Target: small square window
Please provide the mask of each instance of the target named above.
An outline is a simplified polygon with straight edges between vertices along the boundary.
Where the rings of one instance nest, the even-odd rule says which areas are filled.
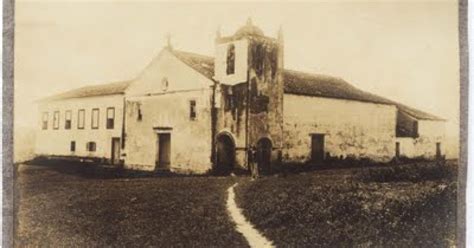
[[[42,116],[42,129],[45,130],[48,128],[48,112],[44,112]]]
[[[232,44],[231,43],[228,47],[227,51],[226,70],[227,75],[230,75],[235,73],[235,46]]]
[[[191,120],[195,120],[197,116],[196,106],[196,102],[195,100],[191,100],[190,103],[190,118]]]
[[[59,129],[59,111],[55,111],[53,117],[53,128],[55,129]]]
[[[142,121],[143,117],[141,109],[138,109],[138,113],[137,118],[138,121]]]
[[[84,129],[85,117],[85,111],[86,110],[82,109],[78,111],[78,129]]]
[[[86,145],[86,150],[91,152],[95,152],[96,150],[96,143],[94,142],[88,142]]]
[[[140,104],[137,104],[137,119],[138,121],[142,121],[143,117],[141,106]]]
[[[114,129],[115,112],[115,109],[113,107],[109,107],[108,109],[107,107],[107,117],[106,128],[109,129]]]
[[[97,108],[93,109],[92,110],[92,115],[91,122],[92,120],[91,127],[93,129],[98,129],[99,127],[99,109]]]
[[[69,111],[66,111],[65,114],[65,129],[71,129],[71,121],[72,117],[72,113],[69,109]]]

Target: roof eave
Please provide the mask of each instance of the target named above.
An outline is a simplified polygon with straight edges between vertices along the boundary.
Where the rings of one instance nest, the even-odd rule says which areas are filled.
[[[398,108],[399,110],[400,111],[404,113],[417,120],[432,121],[441,121],[445,122],[448,121],[447,119],[436,116],[430,117],[425,117],[427,118],[421,117],[421,118],[416,116],[412,114],[407,111],[402,110],[404,109]]]
[[[196,72],[208,79],[210,80],[215,84],[219,82],[212,77],[210,77],[204,73],[203,73],[195,68],[186,61],[182,59],[178,56],[175,53],[171,48],[167,48],[167,49],[170,53],[171,54],[180,61],[189,67]]]
[[[313,97],[317,97],[331,99],[344,100],[361,102],[366,103],[380,104],[383,105],[396,106],[395,104],[389,103],[381,102],[366,100],[354,99],[341,97],[329,96],[316,95],[314,94],[308,93],[294,92],[284,91],[285,94],[299,95]]]
[[[112,93],[108,94],[92,95],[84,96],[68,97],[52,99],[46,98],[35,101],[36,102],[40,103],[51,102],[66,100],[77,99],[89,98],[96,97],[100,97],[118,95],[125,95],[125,92],[122,92],[118,93]]]

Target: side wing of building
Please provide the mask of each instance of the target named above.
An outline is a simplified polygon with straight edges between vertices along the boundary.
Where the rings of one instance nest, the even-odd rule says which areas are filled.
[[[352,157],[357,158],[367,158],[378,161],[390,161],[395,155],[395,145],[396,107],[392,105],[380,104],[350,100],[290,94],[284,94],[284,131],[283,160],[289,162],[304,162],[314,160],[324,160],[332,157],[343,158]]]
[[[445,156],[446,152],[445,121],[438,118],[431,118],[416,116],[410,114],[402,111],[399,111],[397,115],[397,127],[396,150],[397,156],[401,157],[416,158],[426,158],[431,159],[443,156]]]
[[[70,98],[39,102],[39,112],[40,116],[38,125],[35,148],[35,152],[37,156],[63,157],[83,159],[94,159],[111,161],[114,155],[116,159],[120,156],[119,147],[116,147],[115,155],[112,146],[120,146],[123,123],[123,111],[124,97],[120,94],[113,95]]]
[[[285,139],[283,159],[287,161],[299,162],[318,161],[329,159],[343,159],[347,158],[362,159],[370,159],[375,161],[386,162],[394,158],[422,158],[429,159],[443,157],[444,130],[445,120],[430,114],[399,103],[361,90],[353,86],[342,79],[325,75],[311,74],[288,70],[285,74],[284,123],[284,135]]]

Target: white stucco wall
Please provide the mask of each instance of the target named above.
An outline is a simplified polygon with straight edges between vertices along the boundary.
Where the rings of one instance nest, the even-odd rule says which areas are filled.
[[[166,127],[170,127],[171,139],[171,170],[180,172],[203,173],[212,168],[211,157],[211,120],[210,105],[211,89],[202,89],[202,90],[171,93],[153,96],[143,97],[131,97],[127,99],[126,116],[126,157],[125,161],[126,167],[136,169],[151,170],[155,169],[155,162],[158,155],[157,132],[153,128]],[[193,120],[190,119],[190,108],[189,103],[191,99],[196,101],[197,118]],[[138,120],[138,109],[141,109],[142,116],[142,120]]]
[[[407,137],[397,138],[396,141],[400,143],[400,155],[411,158],[421,158],[432,159],[436,157],[436,144],[439,143],[441,144],[441,154],[445,156],[446,152],[445,121],[418,120],[418,131],[419,137],[415,138]]]
[[[418,122],[419,134],[420,136],[429,137],[440,140],[445,138],[445,122],[443,121],[420,120],[419,120]]]
[[[244,39],[240,40],[234,41],[228,43],[216,44],[215,57],[215,79],[224,84],[232,85],[240,83],[247,81],[248,63],[248,40]],[[235,48],[235,73],[233,74],[227,75],[226,71],[227,53],[227,49],[230,44],[234,44]]]
[[[35,149],[35,155],[41,155],[71,156],[78,157],[90,157],[111,159],[111,143],[112,137],[120,138],[122,129],[123,117],[123,95],[113,95],[109,96],[80,98],[75,98],[57,101],[39,103],[39,120],[37,126]],[[115,107],[115,114],[114,129],[106,129],[106,109],[109,107]],[[99,129],[91,129],[92,108],[99,108]],[[78,129],[78,111],[84,108],[85,114],[84,129]],[[72,112],[72,120],[71,129],[65,130],[65,112],[69,110]],[[48,130],[42,130],[42,112],[48,112]],[[55,111],[59,111],[59,129],[53,129],[53,116]],[[86,151],[86,142],[96,142],[96,151],[92,152]],[[71,141],[76,141],[76,152],[70,152],[70,145]]]
[[[415,147],[416,141],[415,143],[415,138],[407,137],[397,137],[396,140],[400,145],[400,156],[404,156],[408,158],[413,158],[417,156]]]
[[[330,156],[353,156],[357,158],[369,158],[378,161],[387,161],[393,158],[395,154],[396,106],[353,101],[347,100],[284,94],[284,138],[283,157],[284,161],[303,162],[309,160],[311,156],[311,133],[320,133],[325,134],[325,152],[329,152]]]

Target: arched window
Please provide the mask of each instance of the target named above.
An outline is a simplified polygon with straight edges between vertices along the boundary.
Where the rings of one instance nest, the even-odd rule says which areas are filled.
[[[227,52],[227,67],[226,69],[227,75],[234,74],[235,72],[235,46],[232,44],[231,43],[228,47]]]

